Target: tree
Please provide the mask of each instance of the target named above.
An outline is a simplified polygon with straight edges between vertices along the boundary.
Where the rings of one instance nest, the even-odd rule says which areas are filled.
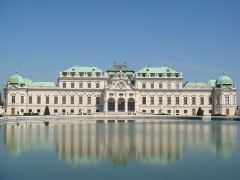
[[[50,111],[48,106],[45,107],[44,115],[50,115]]]
[[[197,116],[203,116],[203,109],[202,111],[201,107],[199,107],[197,112]]]

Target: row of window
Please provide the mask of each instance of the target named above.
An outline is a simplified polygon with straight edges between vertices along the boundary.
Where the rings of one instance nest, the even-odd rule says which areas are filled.
[[[180,110],[179,112],[179,110],[175,110],[175,112],[171,110],[167,110],[167,114],[176,113],[174,114],[179,115]],[[184,114],[188,114],[188,110],[183,110]],[[157,113],[153,110],[150,110],[150,113]],[[158,113],[161,113],[159,114],[163,113],[162,110],[158,110]],[[145,110],[142,110],[143,113],[149,113]],[[209,110],[210,115],[212,112],[212,110]],[[193,111],[196,112],[196,110]],[[204,110],[203,111],[204,113]]]
[[[70,104],[75,104],[76,98],[74,97],[70,97]],[[37,104],[42,104],[42,101],[41,96],[37,96]],[[45,102],[43,103],[48,104],[49,104],[50,100],[50,97],[48,96],[45,97]],[[83,97],[78,97],[78,104],[83,104]],[[54,104],[58,104],[59,99],[56,95],[54,98]],[[29,96],[28,103],[31,104],[33,103],[33,97],[31,96]],[[87,97],[87,104],[91,104],[92,98],[93,97]],[[61,100],[62,102],[60,103],[65,104],[66,104],[66,98],[64,95]],[[96,97],[96,104],[100,104],[100,97]],[[20,103],[23,104],[24,102],[24,96],[21,96]],[[15,101],[15,96],[12,96],[12,102],[14,105]]]
[[[150,105],[154,105],[155,103],[155,97],[150,97]],[[167,97],[167,105],[171,105],[172,103],[172,97]],[[175,105],[179,105],[180,103],[180,99],[179,97],[175,97]],[[161,105],[163,104],[163,97],[158,97],[158,104]],[[186,105],[188,104],[188,97],[183,97],[183,104]],[[147,99],[146,97],[142,97],[142,104],[145,105],[147,104]],[[192,105],[196,105],[196,97],[192,97],[192,101],[191,103]],[[204,105],[204,97],[200,97],[200,105]],[[208,100],[208,104],[211,105],[212,103],[212,97],[209,97]],[[229,104],[229,101],[228,102]]]
[[[153,83],[151,83],[150,86],[151,89],[154,89],[155,88],[155,84]],[[158,86],[159,89],[162,89],[163,88],[163,84],[161,83],[159,83]],[[171,82],[167,83],[167,89],[171,89],[171,83],[169,83]],[[142,83],[142,89],[146,89],[146,83]],[[176,83],[175,85],[175,89],[179,89],[179,83]]]
[[[87,88],[93,88],[92,85],[92,83],[91,82],[87,82]],[[95,85],[94,89],[95,88],[99,88],[100,86],[99,82],[96,82]],[[83,88],[83,82],[80,82],[78,88]],[[62,83],[62,88],[66,88],[66,83]],[[71,83],[71,88],[75,88],[75,83]]]
[[[188,105],[188,97],[183,97],[183,105]],[[192,97],[191,100],[191,105],[196,105],[196,97]],[[75,104],[76,98],[74,97],[70,97],[70,104]],[[179,105],[180,104],[180,100],[179,97],[175,97],[175,105]],[[155,104],[155,97],[150,97],[150,104],[153,105]],[[172,97],[167,97],[167,104],[170,105],[172,104]],[[158,97],[158,104],[162,105],[163,103],[163,97]],[[37,96],[37,104],[41,104],[42,102],[41,96]],[[49,104],[50,100],[50,98],[51,97],[47,96],[45,98],[45,104]],[[83,104],[83,97],[78,97],[78,104]],[[147,97],[142,97],[142,104],[147,104]],[[204,99],[204,97],[200,97],[200,105],[204,105],[205,104]],[[56,95],[54,98],[54,104],[58,104],[59,99]],[[34,97],[30,96],[29,97],[28,103],[31,104],[33,103],[33,98]],[[64,95],[61,100],[62,100],[62,104],[66,104],[66,98]],[[228,105],[229,105],[229,97],[225,97],[225,104]],[[87,104],[91,104],[91,101],[92,97],[87,97]],[[209,97],[208,100],[208,104],[211,105],[212,103],[212,97]],[[96,104],[100,104],[100,98],[98,97],[96,97]],[[220,97],[217,97],[216,100],[216,104],[220,104]],[[24,96],[21,96],[20,103],[23,104],[24,102]],[[15,96],[12,96],[12,103],[14,104],[16,100],[15,101]],[[234,98],[234,104],[235,102],[235,96]]]
[[[75,113],[74,109],[70,109],[70,110],[71,111],[66,113],[66,109],[61,109],[61,112],[63,114],[74,114]],[[55,114],[60,113],[60,111],[57,109],[55,109],[53,110]],[[83,113],[81,108],[80,110],[79,108],[78,112],[79,114]],[[41,109],[37,109],[37,113],[41,113]],[[91,113],[91,109],[89,109],[88,108],[87,113]],[[32,109],[29,109],[28,112],[31,113],[33,112]],[[21,113],[24,113],[24,109],[21,109]],[[99,112],[99,110],[96,110],[96,112]]]

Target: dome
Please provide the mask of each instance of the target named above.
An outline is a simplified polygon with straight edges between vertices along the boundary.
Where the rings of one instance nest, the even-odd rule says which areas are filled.
[[[16,74],[10,77],[8,81],[9,84],[25,84],[23,78],[17,74],[17,71]]]
[[[217,80],[213,79],[213,76],[212,79],[207,82],[207,85],[210,87],[214,87],[216,83],[216,81]]]
[[[225,75],[224,75],[220,77],[219,77],[216,82],[216,85],[233,85],[233,82],[231,78]]]
[[[24,81],[25,85],[30,86],[34,85],[33,84],[32,79],[31,81],[28,77],[27,79],[27,75],[25,79],[24,77]]]

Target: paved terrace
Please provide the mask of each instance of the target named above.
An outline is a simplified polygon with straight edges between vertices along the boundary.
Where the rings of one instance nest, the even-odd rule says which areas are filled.
[[[96,114],[94,115],[61,115],[39,116],[12,116],[4,117],[0,118],[0,126],[1,124],[10,123],[38,123],[49,122],[50,124],[69,123],[100,123],[121,122],[155,122],[167,120],[200,120],[208,121],[213,120],[221,120],[240,121],[240,116],[189,116],[167,115],[148,115],[150,114],[142,115],[112,115]]]

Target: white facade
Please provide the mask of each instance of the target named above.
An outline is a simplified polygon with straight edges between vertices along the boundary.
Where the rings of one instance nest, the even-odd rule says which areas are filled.
[[[196,115],[199,107],[204,111],[204,115],[220,114],[225,115],[235,115],[236,111],[236,90],[230,78],[226,76],[221,76],[212,86],[208,83],[188,82],[184,84],[182,74],[175,71],[167,67],[146,67],[136,73],[125,65],[115,65],[106,72],[101,71],[96,67],[82,67],[74,66],[60,73],[57,85],[50,82],[33,82],[27,78],[24,79],[17,74],[11,77],[4,89],[5,95],[6,115],[22,115],[27,112],[43,114],[46,106],[48,106],[51,114],[81,114],[104,113],[111,114],[144,113],[160,114],[183,115]]]

